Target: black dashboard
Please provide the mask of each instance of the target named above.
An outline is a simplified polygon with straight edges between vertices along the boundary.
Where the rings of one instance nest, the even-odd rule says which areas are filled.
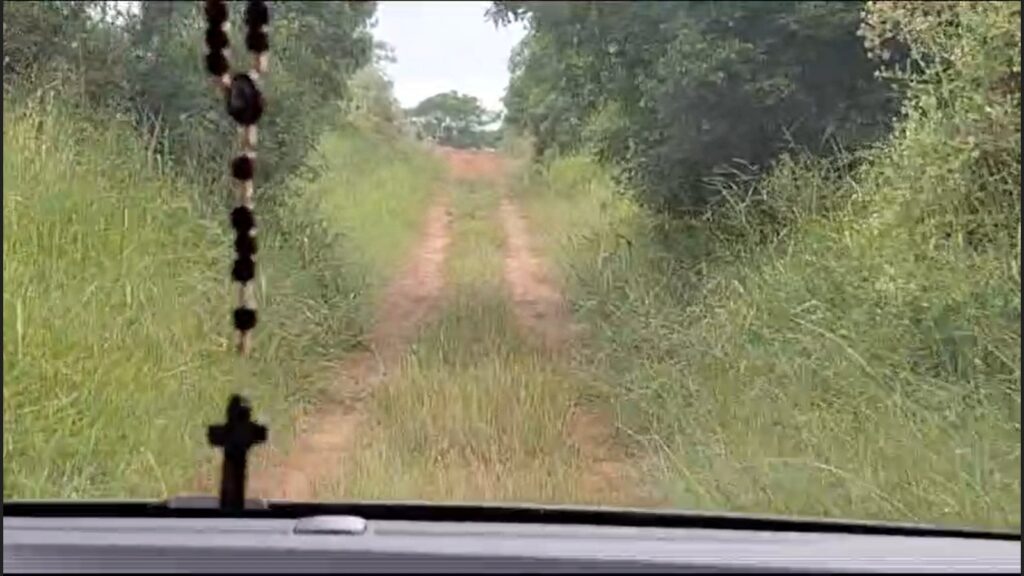
[[[705,516],[533,509],[455,508],[398,505],[308,510],[298,507],[266,509],[223,517],[206,510],[175,507],[135,509],[151,511],[128,517],[128,510],[117,506],[81,508],[4,504],[4,572],[55,571],[78,572],[174,571],[261,572],[522,572],[526,571],[589,572],[737,571],[834,572],[840,571],[979,572],[1020,573],[1020,534],[992,534],[851,524],[821,523],[817,531],[812,523]]]

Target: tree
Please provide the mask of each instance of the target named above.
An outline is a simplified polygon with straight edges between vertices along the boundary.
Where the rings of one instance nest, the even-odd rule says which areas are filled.
[[[400,106],[393,93],[393,83],[378,65],[371,64],[358,71],[349,82],[349,98],[345,103],[347,113],[351,119],[365,125],[370,124],[378,127],[385,126],[391,128],[397,128],[401,119],[402,114]]]
[[[485,127],[495,122],[499,116],[485,109],[476,97],[452,91],[431,96],[421,102],[406,114],[422,136],[444,145],[459,148],[478,148],[487,144],[490,140]]]
[[[27,81],[34,77],[53,76],[66,78],[77,77],[77,81],[66,83],[62,88],[75,91],[76,95],[100,95],[119,91],[124,92],[127,73],[125,63],[130,57],[130,47],[123,29],[109,25],[111,13],[118,9],[107,2],[90,1],[40,2],[10,2],[5,0],[3,4],[3,44],[4,48],[3,79],[5,90],[16,83]]]
[[[488,13],[496,24],[526,19],[529,31],[510,61],[511,80],[505,99],[508,124],[532,135],[538,153],[587,151],[620,168],[619,173],[651,206],[670,211],[702,209],[715,200],[722,170],[742,166],[756,175],[792,146],[821,155],[830,154],[838,141],[847,149],[869,143],[884,135],[899,103],[891,86],[875,76],[875,65],[865,52],[857,32],[863,2],[580,2],[495,2]]]
[[[160,132],[152,137],[159,154],[205,184],[214,184],[228,176],[224,168],[237,138],[219,100],[212,96],[205,60],[203,4],[163,1],[134,3],[134,10],[124,10],[105,0],[55,2],[4,2],[4,93],[31,94],[34,90],[12,88],[30,82],[75,96],[90,107],[115,108],[120,115],[131,115],[145,132]],[[337,103],[348,100],[350,78],[373,61],[375,48],[369,25],[377,8],[374,2],[270,2],[271,69],[265,88],[269,112],[260,123],[261,209],[275,209],[279,184],[300,171],[312,170],[311,155],[324,131],[342,119]],[[243,24],[244,2],[230,2],[232,65],[244,69],[248,67]],[[387,58],[381,46],[377,46],[377,58]],[[382,102],[373,100],[379,112]]]

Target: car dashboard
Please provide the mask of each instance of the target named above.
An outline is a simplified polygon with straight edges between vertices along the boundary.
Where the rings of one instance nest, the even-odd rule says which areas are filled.
[[[427,506],[364,509],[362,514],[286,509],[218,517],[209,511],[166,508],[155,514],[116,515],[109,509],[78,509],[62,514],[58,507],[4,506],[4,572],[62,571],[67,572],[185,571],[220,572],[535,572],[662,572],[666,571],[879,572],[1020,572],[1020,534],[962,534],[933,531],[862,529],[825,524],[817,531],[809,524],[744,523],[742,519],[707,521],[711,517],[689,516],[687,522],[659,521],[676,517],[635,514],[628,518],[648,521],[615,524],[613,515],[548,511],[543,515],[473,514],[468,507],[457,513],[427,515]]]

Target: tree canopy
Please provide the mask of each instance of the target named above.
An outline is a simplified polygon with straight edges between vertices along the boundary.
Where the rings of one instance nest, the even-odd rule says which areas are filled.
[[[443,145],[458,148],[476,148],[494,145],[495,135],[493,131],[489,131],[485,128],[499,120],[499,115],[486,109],[476,97],[454,91],[449,91],[434,95],[422,101],[406,113],[411,121],[422,136]]]
[[[892,87],[875,76],[875,63],[866,55],[858,30],[863,2],[584,2],[494,2],[488,14],[496,24],[525,19],[530,30],[510,60],[511,80],[505,99],[506,123],[532,135],[537,155],[585,149],[614,164],[652,206],[674,210],[699,208],[715,198],[709,180],[726,170],[758,173],[784,150],[795,147],[826,155],[838,144],[850,149],[883,136],[899,102]]]

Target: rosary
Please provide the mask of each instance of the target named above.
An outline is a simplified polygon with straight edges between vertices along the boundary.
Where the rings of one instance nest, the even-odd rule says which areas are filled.
[[[245,356],[251,347],[251,332],[258,322],[251,282],[255,276],[255,255],[257,251],[253,209],[256,126],[264,110],[263,97],[257,83],[267,69],[269,44],[265,28],[269,22],[269,9],[263,0],[252,0],[247,3],[244,15],[246,28],[245,45],[253,57],[253,65],[248,73],[231,74],[228,59],[229,38],[227,33],[228,5],[222,0],[206,0],[205,11],[207,26],[205,38],[208,51],[205,60],[207,70],[214,80],[219,94],[224,98],[228,114],[239,126],[242,152],[231,161],[230,169],[237,186],[236,204],[230,215],[231,225],[235,232],[235,246],[236,256],[230,276],[239,284],[238,306],[233,311],[234,326],[238,333],[238,353]],[[219,506],[224,510],[242,510],[245,506],[245,488],[247,455],[252,446],[267,441],[267,428],[251,420],[251,410],[242,397],[233,394],[228,405],[225,424],[210,426],[207,433],[209,442],[223,450],[223,459]]]
[[[231,74],[228,59],[229,38],[227,32],[228,7],[223,0],[207,0],[205,8],[207,24],[206,37],[207,48],[206,67],[225,101],[228,114],[238,123],[241,137],[241,153],[231,161],[231,174],[237,183],[236,206],[229,217],[236,235],[235,242],[236,257],[231,273],[233,280],[239,284],[238,306],[233,313],[234,326],[238,333],[238,352],[243,355],[249,352],[251,341],[250,333],[258,322],[251,282],[255,276],[255,255],[257,250],[253,209],[255,148],[257,132],[256,125],[263,113],[263,97],[257,83],[267,68],[269,44],[265,27],[269,21],[269,10],[264,1],[248,1],[243,18],[247,29],[245,39],[246,46],[253,57],[253,66],[248,73]]]

